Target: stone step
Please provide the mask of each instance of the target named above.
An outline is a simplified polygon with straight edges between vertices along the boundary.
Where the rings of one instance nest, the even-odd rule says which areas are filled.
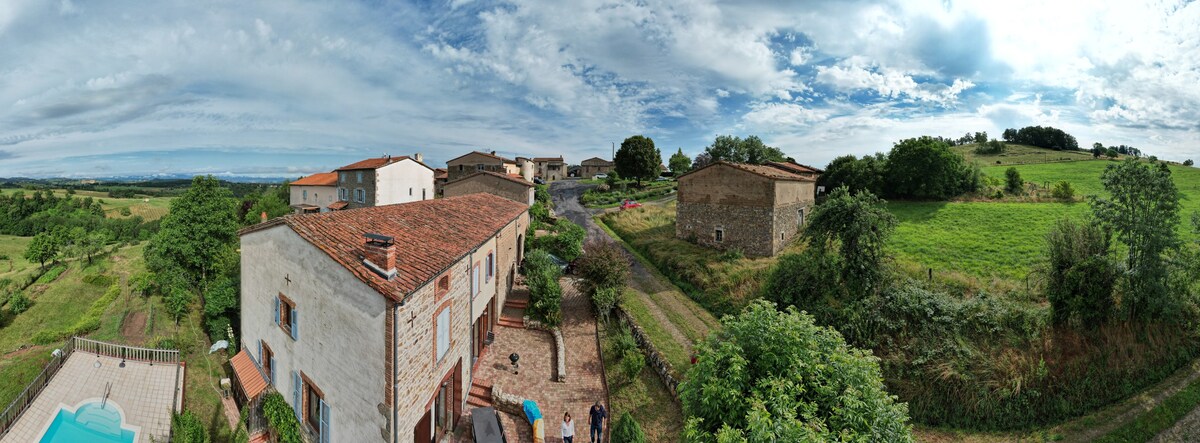
[[[492,407],[493,405],[489,399],[482,399],[473,395],[468,397],[467,404],[472,407]]]
[[[523,309],[527,308],[529,303],[528,300],[520,299],[510,299],[506,300],[505,307],[508,308]]]
[[[498,324],[501,326],[523,329],[525,327],[522,319],[511,318],[507,317],[502,317],[498,320]]]

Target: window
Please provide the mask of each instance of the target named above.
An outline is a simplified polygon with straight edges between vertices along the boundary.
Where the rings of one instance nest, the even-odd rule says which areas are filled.
[[[320,395],[316,389],[314,389],[310,382],[305,381],[305,390],[307,395],[306,404],[306,422],[314,429],[320,430],[320,405],[322,401]]]
[[[478,171],[482,171],[485,169],[485,165],[481,164],[477,164],[476,166],[476,170]]]
[[[274,385],[276,382],[275,369],[276,367],[274,355],[272,351],[265,341],[260,340],[259,344],[260,362],[264,374],[266,374],[268,378],[268,383]]]
[[[340,172],[339,175],[339,180],[344,182],[345,180],[346,182],[347,178],[346,172]]]
[[[488,253],[486,260],[486,277],[485,281],[489,283],[494,274],[494,253]]]
[[[365,190],[358,188],[359,189],[355,189],[355,200],[360,203],[365,203]]]
[[[436,296],[440,297],[444,295],[449,292],[450,288],[450,278],[447,274],[438,280],[435,292]]]
[[[412,196],[414,195],[414,188],[412,187],[410,187],[409,191],[409,195]]]
[[[305,374],[301,373],[294,376],[294,384],[293,397],[298,419],[303,423],[308,425],[319,436],[318,443],[331,443],[331,408],[324,400],[323,393]]]
[[[450,308],[448,306],[438,313],[435,322],[435,339],[436,343],[435,354],[436,360],[440,362],[449,351],[450,337]]]
[[[472,296],[477,296],[481,292],[480,275],[480,267],[478,263],[472,268],[472,275],[473,287]]]
[[[275,300],[275,322],[282,329],[294,340],[298,340],[298,314],[294,302],[281,294]]]
[[[361,171],[357,171],[356,174],[357,183],[362,183],[363,181],[363,172]]]
[[[715,231],[715,241],[720,242],[724,241],[723,240],[724,232],[722,228],[717,228]]]
[[[422,200],[423,200],[427,199],[426,194],[427,189],[425,188],[423,188],[422,191]]]
[[[803,226],[805,221],[805,214],[804,209],[800,209],[798,212],[798,226]]]
[[[344,201],[348,200],[347,195],[346,189],[344,188],[338,188],[338,197],[340,201]]]

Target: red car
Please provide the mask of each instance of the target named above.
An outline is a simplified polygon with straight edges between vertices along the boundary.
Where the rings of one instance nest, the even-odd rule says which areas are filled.
[[[620,209],[623,210],[642,207],[643,205],[633,200],[625,199],[620,206]]]

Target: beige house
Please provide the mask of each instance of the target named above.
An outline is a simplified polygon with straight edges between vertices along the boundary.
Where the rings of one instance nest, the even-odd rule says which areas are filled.
[[[443,189],[444,185],[448,182],[448,172],[446,168],[434,168],[434,182],[435,195],[439,196],[443,196]]]
[[[330,172],[328,173],[319,173],[301,178],[289,184],[290,205],[296,213],[326,212],[330,210],[329,206],[336,202],[337,186],[338,177],[337,173]]]
[[[580,176],[583,178],[591,178],[598,174],[610,174],[614,166],[613,162],[598,157],[594,157],[581,162],[581,171]]]
[[[534,166],[534,176],[548,182],[562,179],[567,176],[567,166],[562,156],[557,157],[536,157],[531,159]]]
[[[535,187],[533,183],[517,176],[505,175],[488,171],[482,171],[447,183],[444,187],[444,197],[451,197],[479,193],[488,193],[506,198],[523,204],[532,206],[534,202]]]
[[[388,156],[363,160],[337,169],[338,201],[330,209],[356,208],[387,205],[432,199],[435,197],[434,170],[422,163],[421,155],[417,153],[414,157],[400,156],[396,157]]]
[[[796,172],[803,166],[792,163],[777,163],[762,165],[741,164],[718,161],[678,177],[676,236],[702,245],[724,250],[738,250],[749,256],[771,256],[783,249],[798,232],[814,202],[816,176]]]
[[[511,289],[523,251],[523,236],[528,224],[527,206],[498,196],[479,194],[316,214],[284,216],[240,231],[242,285],[241,316],[242,350],[234,360],[252,360],[253,365],[235,365],[235,381],[248,398],[265,379],[292,405],[304,431],[319,442],[427,442],[445,437],[464,411],[475,363]]]
[[[520,174],[517,161],[498,156],[494,151],[488,153],[475,151],[447,161],[447,180],[452,181],[480,171],[489,171],[504,174]]]

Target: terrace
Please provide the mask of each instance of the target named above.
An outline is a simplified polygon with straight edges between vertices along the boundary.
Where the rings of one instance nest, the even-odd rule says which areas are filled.
[[[75,441],[79,440],[147,443],[153,440],[164,441],[169,439],[172,414],[181,410],[183,399],[184,366],[180,362],[178,351],[129,347],[75,337],[59,350],[43,370],[0,416],[0,443],[43,441]]]

